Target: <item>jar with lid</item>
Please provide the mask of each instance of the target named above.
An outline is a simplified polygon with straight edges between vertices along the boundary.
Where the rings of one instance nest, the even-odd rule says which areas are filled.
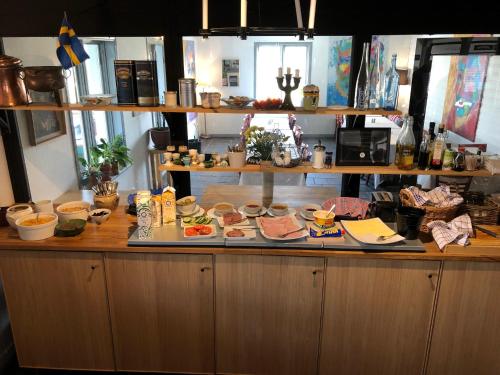
[[[5,106],[5,107],[10,106],[23,105],[28,103],[28,97],[24,82],[24,72],[21,59],[5,55],[0,55],[0,107]]]
[[[319,91],[320,91],[318,86],[310,84],[303,87],[303,104],[304,110],[313,111],[314,111],[318,108],[319,100]]]
[[[313,152],[313,163],[312,167],[316,169],[320,169],[324,168],[324,164],[326,147],[325,146],[321,144],[321,139],[320,141],[319,139],[318,144],[314,145]]]

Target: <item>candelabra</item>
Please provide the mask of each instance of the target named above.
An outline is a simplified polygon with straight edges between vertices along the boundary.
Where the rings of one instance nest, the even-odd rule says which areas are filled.
[[[294,82],[292,86],[291,84],[292,74],[285,74],[282,76],[276,78],[278,85],[281,90],[285,92],[285,97],[280,109],[285,110],[296,110],[291,99],[291,92],[297,89],[299,85],[301,78],[297,76],[293,77]],[[285,86],[283,83],[284,79],[286,82]]]

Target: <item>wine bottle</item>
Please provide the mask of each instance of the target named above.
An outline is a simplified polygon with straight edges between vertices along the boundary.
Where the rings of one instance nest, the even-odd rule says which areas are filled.
[[[400,77],[396,69],[397,54],[393,54],[392,57],[391,68],[387,73],[385,79],[384,106],[385,110],[395,110],[397,105],[398,94],[399,86],[399,81]]]
[[[369,55],[369,43],[363,43],[363,50],[362,59],[360,67],[357,78],[355,90],[355,99],[354,108],[362,110],[368,109],[369,91],[369,71],[368,67]]]
[[[434,146],[434,142],[436,137],[435,130],[435,122],[430,122],[429,125],[429,144],[428,148],[429,148],[428,160],[427,164],[429,168],[431,165],[433,152]]]
[[[375,59],[370,77],[370,91],[369,108],[374,109],[381,108],[382,104],[382,80],[380,72],[380,46],[378,43],[375,50]]]
[[[419,169],[424,170],[427,168],[429,160],[429,135],[426,135],[420,145],[419,150],[418,160],[417,164]]]
[[[396,158],[395,162],[396,166],[400,169],[408,170],[413,168],[414,161],[415,145],[415,138],[413,132],[413,117],[406,115],[404,119],[404,122],[402,130],[397,140],[396,145]]]

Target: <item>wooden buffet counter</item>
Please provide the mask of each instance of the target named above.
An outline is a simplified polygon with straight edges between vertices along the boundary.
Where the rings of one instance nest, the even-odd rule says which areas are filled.
[[[74,238],[54,238],[37,242],[20,241],[14,229],[0,228],[0,267],[19,361],[22,367],[65,369],[192,373],[249,374],[457,374],[500,374],[500,254],[462,253],[441,253],[433,243],[428,243],[424,253],[369,252],[310,249],[175,247],[127,247],[127,237],[135,221],[120,206],[105,224],[99,226],[89,223],[84,233]]]

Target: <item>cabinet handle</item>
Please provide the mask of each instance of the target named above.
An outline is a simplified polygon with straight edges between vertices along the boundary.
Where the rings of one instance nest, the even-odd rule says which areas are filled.
[[[91,271],[87,280],[89,282],[93,281],[92,280],[93,274],[94,276],[94,271],[95,271],[97,267],[98,269],[98,265],[91,265],[90,267]]]
[[[211,267],[206,266],[208,267],[202,267],[200,270],[201,272],[205,272],[207,270],[211,270]]]
[[[321,269],[317,269],[312,271],[313,279],[313,288],[316,288],[317,286],[317,282],[316,277],[318,273],[322,273],[324,271]]]
[[[320,273],[324,271],[320,269],[315,269],[317,270],[313,270],[312,273],[314,276],[318,274],[316,273]]]
[[[98,268],[98,265],[91,265],[91,270],[96,270],[94,269]]]
[[[427,276],[431,284],[431,287],[433,291],[436,289],[436,285],[434,281],[434,276],[438,276],[438,274],[434,273],[429,273]]]

